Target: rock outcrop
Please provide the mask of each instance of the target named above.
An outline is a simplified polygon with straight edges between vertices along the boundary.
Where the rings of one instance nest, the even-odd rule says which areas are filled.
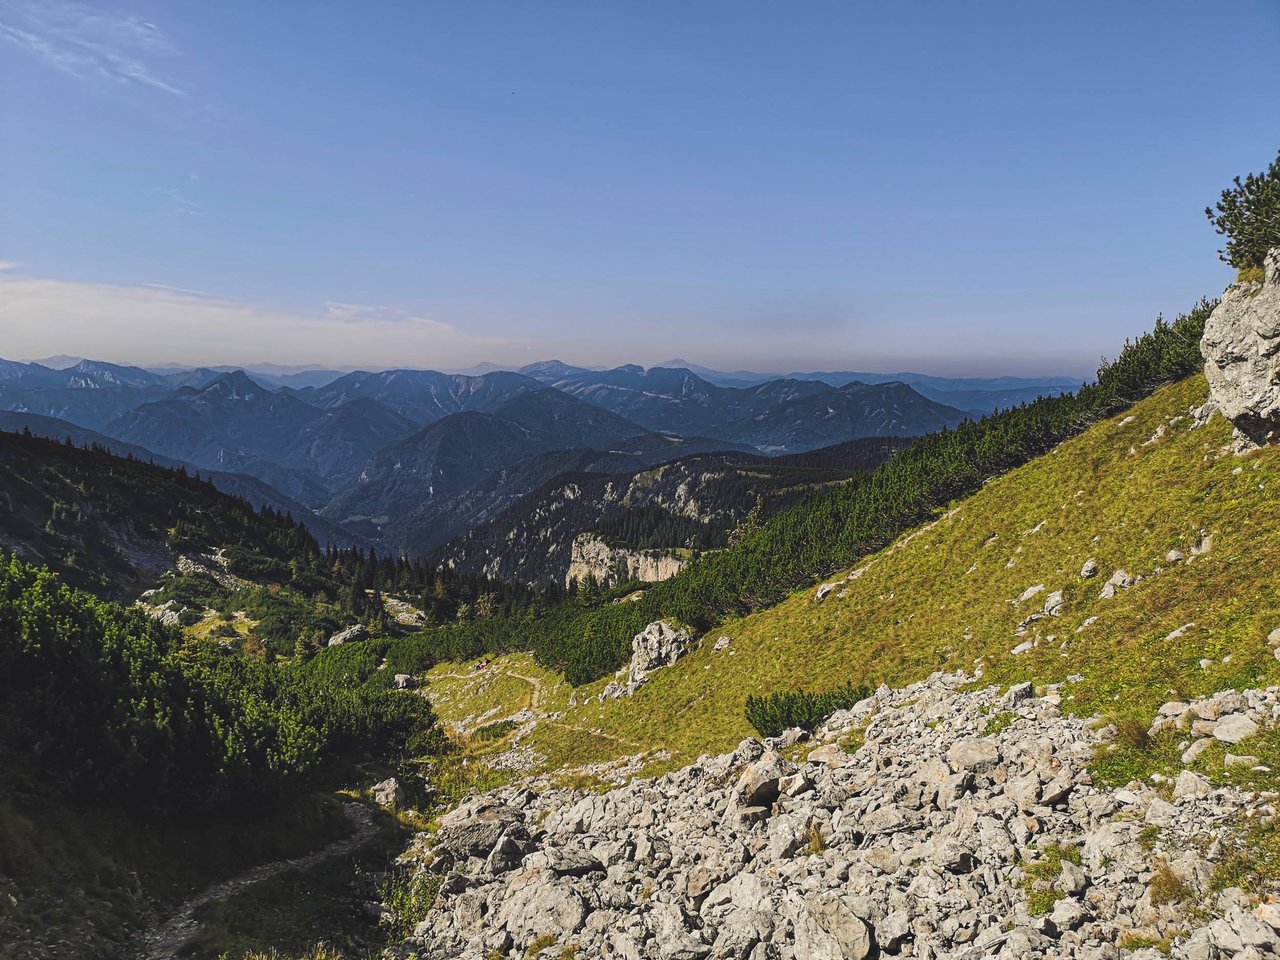
[[[421,867],[439,874],[439,897],[411,937],[387,956],[424,960],[579,956],[661,960],[840,960],[844,958],[1155,958],[1140,945],[1167,942],[1175,957],[1215,960],[1280,956],[1280,910],[1232,888],[1215,893],[1210,880],[1241,823],[1276,815],[1275,796],[1214,785],[1194,772],[1113,789],[1094,784],[1086,766],[1095,751],[1108,749],[1106,729],[1061,712],[1055,688],[1038,698],[1029,684],[971,691],[966,675],[937,675],[904,690],[885,689],[829,719],[809,746],[746,740],[731,754],[709,757],[654,781],[635,781],[605,794],[509,787],[475,799],[445,818],[436,837],[420,837]],[[1280,720],[1276,691],[1251,691],[1196,706],[1273,725]]]
[[[338,646],[348,642],[362,641],[368,638],[369,633],[367,627],[361,623],[357,623],[342,630],[330,636],[327,642],[327,646]]]
[[[1206,324],[1201,346],[1212,403],[1233,423],[1240,446],[1264,445],[1280,440],[1280,248],[1274,248],[1266,257],[1263,282],[1235,283],[1228,288]]]
[[[676,628],[663,619],[651,623],[633,638],[632,656],[626,671],[626,678],[613,681],[602,691],[601,699],[616,699],[623,696],[630,696],[646,682],[651,671],[671,665],[690,651],[693,637],[685,630]]]
[[[592,533],[584,533],[575,538],[572,548],[570,564],[564,580],[566,588],[590,582],[602,586],[610,586],[631,581],[658,582],[676,576],[684,567],[687,561],[667,551],[647,550],[639,551],[621,547],[612,547]]]

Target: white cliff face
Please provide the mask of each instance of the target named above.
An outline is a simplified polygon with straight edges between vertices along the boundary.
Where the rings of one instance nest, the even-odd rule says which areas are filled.
[[[1265,261],[1263,282],[1231,284],[1207,322],[1201,346],[1212,401],[1236,428],[1237,439],[1242,446],[1263,445],[1280,441],[1280,247],[1271,250]]]
[[[598,585],[609,586],[630,581],[657,582],[676,576],[684,568],[686,560],[660,551],[636,551],[624,548],[613,548],[593,534],[585,533],[574,539],[570,563],[565,579],[566,587],[572,587],[575,582],[580,585],[592,581]]]

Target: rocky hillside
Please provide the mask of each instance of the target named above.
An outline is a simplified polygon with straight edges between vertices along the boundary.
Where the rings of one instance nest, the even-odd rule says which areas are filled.
[[[635,637],[632,662],[615,676],[571,691],[499,660],[471,681],[445,666],[425,674],[425,692],[479,747],[473,761],[514,784],[476,796],[419,838],[407,855],[440,891],[397,955],[486,957],[921,957],[1256,958],[1276,955],[1280,946],[1280,606],[1272,582],[1280,554],[1272,492],[1280,480],[1280,446],[1242,441],[1196,374],[989,483],[856,567],[701,636],[658,621]],[[813,736],[794,728],[762,743],[750,735],[746,697],[833,689],[849,683],[874,686],[875,693],[818,726]],[[1207,342],[1269,291],[1256,283],[1229,293],[1206,327]],[[1271,381],[1238,349],[1214,374],[1255,395]],[[1269,263],[1265,284],[1280,284],[1279,258]]]
[[[556,788],[511,788],[471,799],[442,819],[435,835],[423,834],[408,856],[441,880],[435,904],[393,956],[427,958],[610,956],[638,958],[700,957],[835,960],[877,957],[1112,958],[1154,946],[1180,957],[1265,957],[1280,949],[1280,906],[1254,903],[1235,883],[1230,867],[1242,823],[1276,816],[1276,795],[1220,785],[1194,772],[1118,788],[1094,783],[1088,767],[1115,732],[1064,713],[1060,686],[974,689],[967,675],[940,674],[901,690],[882,689],[853,709],[834,715],[812,739],[798,729],[770,742],[746,739],[731,753],[707,757],[655,780],[635,782],[600,795]],[[1280,688],[1241,694],[1218,716],[1219,738],[1231,742],[1226,720],[1280,724]]]

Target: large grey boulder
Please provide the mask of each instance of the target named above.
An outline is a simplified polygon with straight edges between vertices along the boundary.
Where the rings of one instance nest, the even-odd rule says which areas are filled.
[[[362,641],[368,638],[368,629],[363,623],[357,623],[331,636],[327,642],[327,646],[336,646],[341,645],[347,642]]]
[[[1218,740],[1233,745],[1256,734],[1259,730],[1259,726],[1250,717],[1239,714],[1231,714],[1217,721],[1211,735]]]
[[[871,955],[874,941],[866,924],[842,901],[832,893],[809,895],[805,901],[803,914],[795,924],[797,956],[815,960],[863,960]]]
[[[777,800],[781,792],[780,781],[794,771],[793,765],[775,751],[770,751],[745,769],[739,779],[738,788],[739,799],[745,806],[769,806]]]
[[[1201,344],[1211,399],[1235,427],[1237,440],[1246,446],[1267,444],[1280,440],[1280,248],[1274,248],[1266,256],[1263,282],[1237,283],[1229,286],[1207,322]]]
[[[629,695],[648,680],[648,672],[674,663],[689,651],[692,639],[688,632],[674,627],[663,619],[651,623],[633,638],[632,653],[627,691]]]
[[[516,809],[486,797],[480,797],[464,803],[443,818],[435,840],[437,848],[447,851],[460,860],[470,857],[487,858],[505,835],[510,837],[522,830],[522,818]]]
[[[371,795],[374,801],[380,806],[386,808],[396,807],[403,803],[404,795],[398,780],[394,777],[390,777],[374,785],[371,789]]]
[[[548,881],[538,870],[530,870],[514,882],[510,893],[503,902],[495,918],[497,923],[505,927],[518,944],[527,945],[542,935],[564,939],[579,929],[588,912],[586,904],[580,895],[565,885]]]

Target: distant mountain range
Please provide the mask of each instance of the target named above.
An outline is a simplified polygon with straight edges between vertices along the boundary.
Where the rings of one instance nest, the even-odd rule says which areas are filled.
[[[755,379],[751,374],[724,374],[683,364],[591,370],[554,361],[531,364],[517,371],[489,370],[475,375],[416,370],[341,373],[330,370],[264,367],[255,373],[219,368],[142,368],[61,356],[43,364],[0,360],[0,429],[31,432],[203,472],[221,489],[296,515],[323,541],[426,554],[500,516],[535,508],[527,499],[562,477],[637,475],[659,464],[720,452],[756,461],[871,437],[909,437],[955,426],[968,416],[1067,387],[1065,380],[970,380],[844,373]],[[556,580],[543,566],[529,582]]]

